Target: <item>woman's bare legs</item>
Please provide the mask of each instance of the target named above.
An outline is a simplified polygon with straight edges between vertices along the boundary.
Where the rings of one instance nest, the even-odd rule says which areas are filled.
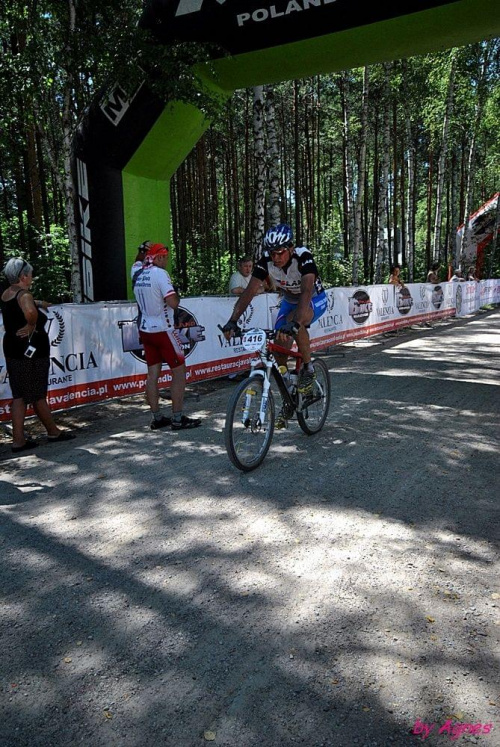
[[[15,398],[12,403],[12,417],[13,439],[13,447],[23,447],[26,442],[24,431],[24,424],[27,406],[22,398]]]
[[[61,432],[54,421],[46,399],[43,398],[36,401],[33,406],[35,412],[47,431],[48,436],[53,437],[57,437]]]

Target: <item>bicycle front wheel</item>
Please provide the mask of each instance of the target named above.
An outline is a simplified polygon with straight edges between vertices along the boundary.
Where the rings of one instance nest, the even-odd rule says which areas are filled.
[[[273,392],[269,390],[267,406],[263,419],[260,416],[264,379],[259,376],[254,376],[242,382],[234,392],[228,404],[225,427],[225,443],[228,455],[232,463],[239,469],[246,472],[253,470],[261,464],[267,454],[273,437],[275,418],[275,410]]]
[[[305,397],[302,400],[301,410],[297,410],[297,418],[299,425],[304,432],[309,435],[313,435],[322,429],[328,414],[330,403],[331,391],[329,373],[327,366],[321,359],[315,359],[313,363],[316,374],[316,378],[311,396]]]

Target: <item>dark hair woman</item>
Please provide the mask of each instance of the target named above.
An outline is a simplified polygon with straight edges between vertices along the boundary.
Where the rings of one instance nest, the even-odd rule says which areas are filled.
[[[1,294],[1,305],[5,332],[3,340],[3,347],[13,400],[12,405],[12,417],[13,437],[12,452],[19,453],[38,446],[38,442],[25,436],[24,427],[27,405],[32,404],[35,412],[47,431],[49,441],[54,442],[70,440],[75,437],[70,431],[61,431],[54,422],[46,399],[48,384],[50,344],[48,336],[45,330],[46,316],[43,312],[51,305],[45,301],[35,301],[30,291],[33,278],[33,267],[21,258],[11,258],[4,267],[4,274],[10,286]]]
[[[394,264],[390,266],[390,276],[388,282],[389,283],[400,287],[404,287],[404,283],[400,277],[400,269],[401,269],[399,264]]]

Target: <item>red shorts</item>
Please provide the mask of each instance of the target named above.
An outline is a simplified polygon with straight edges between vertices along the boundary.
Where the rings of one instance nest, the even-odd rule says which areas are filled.
[[[148,366],[152,366],[159,363],[167,363],[171,369],[177,368],[185,362],[185,358],[182,347],[175,330],[170,330],[155,333],[141,332],[140,336],[144,349],[145,356]]]

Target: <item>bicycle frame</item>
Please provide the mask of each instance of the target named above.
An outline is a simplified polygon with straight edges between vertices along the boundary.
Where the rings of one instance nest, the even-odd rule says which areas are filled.
[[[271,385],[271,376],[273,377],[279,389],[284,404],[294,411],[297,407],[297,401],[292,395],[287,386],[279,369],[274,353],[282,354],[295,359],[295,373],[298,376],[302,363],[302,356],[300,352],[291,350],[274,343],[269,337],[268,331],[266,334],[266,341],[261,350],[257,351],[257,357],[251,363],[251,368],[250,377],[255,375],[263,377],[263,393],[259,415],[260,421],[263,424],[268,402],[269,392]],[[264,368],[257,368],[261,363]],[[244,412],[244,418],[248,414]]]
[[[299,427],[307,435],[314,435],[322,429],[327,417],[330,399],[330,388],[328,368],[322,360],[315,360],[316,373],[311,393],[304,396],[299,390],[299,378],[303,361],[302,353],[293,351],[274,342],[276,331],[256,328],[241,333],[242,348],[252,353],[249,378],[241,382],[229,400],[224,431],[226,450],[233,465],[244,472],[251,471],[261,464],[270,447],[276,422],[275,395],[279,395],[283,404],[280,414],[280,428],[287,427],[287,420],[296,414]],[[275,355],[295,360],[295,372],[290,371],[291,387],[287,375],[282,374]],[[277,385],[278,393],[271,388],[273,378]]]

